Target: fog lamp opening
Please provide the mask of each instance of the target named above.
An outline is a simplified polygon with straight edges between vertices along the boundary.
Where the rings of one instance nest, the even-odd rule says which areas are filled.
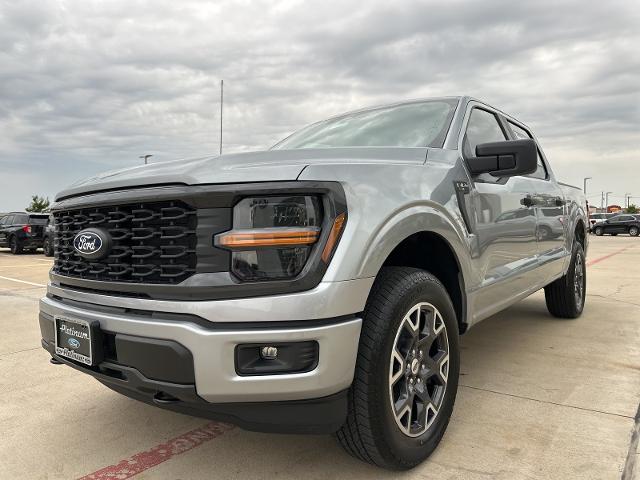
[[[243,344],[237,345],[235,349],[235,368],[238,375],[245,376],[268,375],[298,373],[308,372],[316,368],[319,360],[319,345],[317,341],[305,341],[303,342],[261,343]]]

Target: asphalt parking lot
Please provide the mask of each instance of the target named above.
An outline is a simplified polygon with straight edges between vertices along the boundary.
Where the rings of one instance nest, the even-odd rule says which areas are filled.
[[[48,354],[41,348],[37,316],[39,299],[44,293],[51,260],[39,254],[12,255],[5,249],[0,249],[0,390],[4,395],[0,407],[0,478],[59,479],[79,478],[106,479],[318,478],[557,479],[582,478],[605,479],[640,479],[640,451],[636,437],[640,384],[640,239],[620,235],[616,237],[592,237],[588,257],[588,297],[584,315],[578,320],[559,320],[548,316],[541,292],[482,323],[462,337],[461,385],[451,424],[440,447],[426,463],[407,473],[385,472],[356,461],[343,452],[331,437],[270,435],[246,432],[230,426],[164,411],[115,394],[91,378],[65,366],[51,366]]]

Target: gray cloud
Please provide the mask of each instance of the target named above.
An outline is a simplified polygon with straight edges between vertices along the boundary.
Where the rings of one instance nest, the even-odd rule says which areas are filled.
[[[225,151],[265,148],[305,124],[343,111],[373,104],[425,96],[467,94],[475,95],[521,119],[535,130],[559,177],[580,184],[583,176],[594,176],[591,189],[640,194],[637,159],[640,153],[640,13],[632,2],[514,1],[386,2],[282,2],[56,1],[0,1],[0,210],[24,208],[32,192],[51,195],[76,179],[105,170],[137,164],[141,153],[152,153],[157,161],[217,152],[219,79],[225,78]]]

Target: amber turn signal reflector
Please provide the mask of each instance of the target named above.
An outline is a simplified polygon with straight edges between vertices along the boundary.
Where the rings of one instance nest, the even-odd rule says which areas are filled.
[[[232,248],[267,247],[309,245],[314,243],[318,240],[320,232],[318,228],[275,228],[271,229],[236,230],[223,234],[218,237],[218,244],[223,247]]]
[[[341,213],[335,219],[332,227],[326,244],[323,250],[321,258],[327,264],[331,256],[339,238],[345,223],[346,219],[346,213]]]

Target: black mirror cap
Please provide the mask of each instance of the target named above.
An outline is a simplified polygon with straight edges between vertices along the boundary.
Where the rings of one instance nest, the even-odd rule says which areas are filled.
[[[522,140],[517,140],[493,142],[480,144],[476,146],[476,157],[471,157],[466,160],[471,174],[476,175],[484,173],[488,173],[496,177],[505,177],[530,174],[535,172],[537,168],[537,148],[533,139],[524,139]]]

